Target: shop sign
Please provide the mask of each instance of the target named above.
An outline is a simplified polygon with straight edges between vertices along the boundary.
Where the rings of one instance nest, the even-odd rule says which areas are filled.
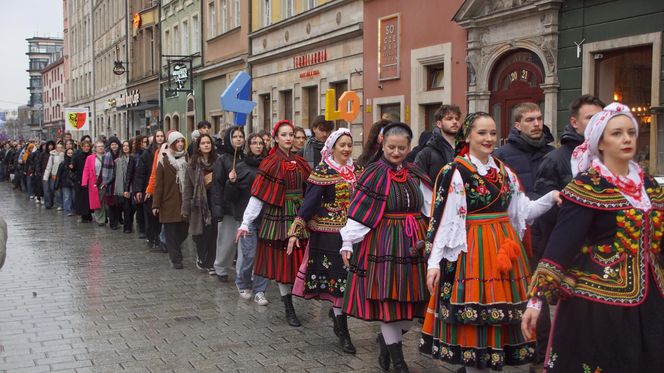
[[[309,78],[320,75],[320,71],[318,70],[310,70],[312,71],[308,71],[300,73],[299,76],[302,79]]]
[[[134,90],[128,91],[123,96],[122,94],[117,98],[115,100],[115,107],[124,107],[137,106],[140,102],[140,93],[138,89]]]
[[[193,93],[193,83],[192,64],[193,56],[164,56],[167,60],[167,72],[168,82],[166,86],[165,93],[165,97],[174,97],[180,92],[189,93]]]
[[[339,98],[337,106],[336,97],[336,93],[335,89],[326,89],[325,110],[325,119],[329,121],[339,120],[342,119],[348,122],[353,122],[360,112],[360,99],[356,92],[352,91],[345,91]]]
[[[397,79],[401,76],[399,70],[400,64],[400,14],[396,14],[380,18],[378,24],[378,81],[393,79]]]
[[[318,51],[302,55],[295,56],[293,57],[294,63],[294,68],[301,68],[323,63],[328,61],[328,53],[327,49]]]

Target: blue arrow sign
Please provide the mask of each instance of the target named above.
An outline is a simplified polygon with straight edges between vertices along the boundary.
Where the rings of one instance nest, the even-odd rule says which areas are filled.
[[[220,96],[220,102],[222,110],[232,112],[234,113],[234,124],[238,126],[242,126],[246,125],[247,114],[251,113],[257,103],[250,100],[251,77],[245,72],[240,72]]]

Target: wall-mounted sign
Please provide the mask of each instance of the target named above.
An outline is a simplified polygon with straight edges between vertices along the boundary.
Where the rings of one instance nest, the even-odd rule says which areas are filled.
[[[179,92],[192,93],[193,91],[193,83],[192,64],[193,56],[181,56],[165,55],[164,58],[167,58],[167,76],[168,82],[165,88],[165,97],[175,97]]]
[[[78,131],[89,130],[90,121],[88,108],[64,108],[65,122],[65,126],[67,131]]]
[[[326,62],[328,61],[328,53],[327,49],[318,51],[302,55],[295,56],[293,57],[294,63],[294,68],[300,68]]]
[[[336,108],[336,93],[334,89],[326,89],[325,112],[325,120],[338,120],[342,119],[348,122],[352,122],[358,115],[360,111],[360,99],[356,92],[352,91],[345,91],[340,97],[338,101],[338,111]]]
[[[253,110],[257,103],[250,100],[251,77],[245,72],[241,70],[220,96],[220,105],[223,111],[229,111],[234,113],[234,124],[238,126],[244,126],[246,123],[246,117]]]
[[[378,24],[378,81],[393,79],[398,79],[400,76],[400,23],[400,14],[396,14],[380,18]]]
[[[115,107],[124,107],[137,106],[140,102],[140,93],[138,89],[134,90],[128,91],[124,94],[120,94],[117,98],[114,99]]]
[[[139,13],[135,13],[133,16],[133,26],[134,30],[140,28],[141,24],[141,14]]]
[[[299,74],[300,79],[309,78],[320,75],[320,71],[318,70],[313,70],[309,71],[306,71]]]

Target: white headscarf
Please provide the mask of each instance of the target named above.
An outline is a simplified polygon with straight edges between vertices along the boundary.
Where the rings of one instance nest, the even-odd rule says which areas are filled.
[[[609,121],[616,116],[623,115],[627,116],[632,122],[638,137],[638,123],[631,113],[630,108],[620,103],[614,102],[607,106],[601,111],[593,115],[586,128],[584,133],[585,141],[580,145],[576,147],[572,154],[571,163],[572,175],[576,176],[579,172],[583,172],[589,169],[593,160],[598,159],[600,154],[598,147],[600,139]]]
[[[618,189],[633,207],[648,211],[651,207],[651,203],[643,185],[643,172],[639,165],[633,161],[629,161],[628,176],[621,176],[613,174],[604,164],[600,158],[600,154],[598,148],[600,139],[608,123],[612,118],[623,115],[630,119],[638,137],[638,123],[627,106],[615,102],[605,107],[601,112],[596,113],[589,122],[584,133],[585,141],[573,150],[571,161],[572,173],[575,177],[579,172],[583,172],[592,167],[598,170],[599,173],[610,182],[618,187]],[[631,193],[627,192],[631,189]]]
[[[351,188],[353,188],[356,181],[355,168],[352,157],[349,157],[345,165],[341,165],[336,162],[333,157],[333,148],[340,137],[346,135],[352,138],[352,135],[350,130],[346,128],[340,128],[332,133],[327,139],[321,152],[323,161],[329,166],[334,169],[345,179],[351,184]]]

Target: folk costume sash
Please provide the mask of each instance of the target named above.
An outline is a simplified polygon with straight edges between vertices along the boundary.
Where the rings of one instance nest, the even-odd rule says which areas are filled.
[[[430,181],[427,175],[416,166],[406,162],[403,163],[403,168],[398,171],[382,157],[380,160],[368,166],[358,181],[356,188],[356,193],[349,210],[348,218],[352,219],[374,230],[385,213],[391,180],[401,181],[405,181],[407,177],[412,177],[417,179],[428,187],[430,187]]]
[[[286,172],[291,171],[301,172],[303,181],[307,179],[311,171],[310,167],[302,157],[292,154],[287,156],[281,149],[275,148],[276,150],[266,157],[260,164],[253,184],[251,190],[251,195],[268,204],[276,206],[283,206],[285,199]]]

